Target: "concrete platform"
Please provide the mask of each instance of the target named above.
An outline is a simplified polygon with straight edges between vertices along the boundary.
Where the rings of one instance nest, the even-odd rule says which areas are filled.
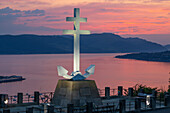
[[[102,103],[96,84],[94,80],[86,80],[80,81],[64,80],[59,80],[55,90],[54,95],[52,100],[52,104],[58,105],[61,106],[67,106],[67,104],[74,104],[74,106],[81,106],[86,105],[86,102],[92,102],[97,105],[101,105]]]

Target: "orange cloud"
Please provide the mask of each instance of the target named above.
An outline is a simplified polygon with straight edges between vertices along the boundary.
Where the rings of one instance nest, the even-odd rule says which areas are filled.
[[[46,31],[47,34],[61,34],[62,29],[73,29],[72,23],[66,22],[65,19],[67,17],[73,16],[73,7],[77,7],[81,8],[81,17],[88,17],[88,23],[81,23],[81,29],[86,29],[90,30],[94,33],[95,32],[109,32],[121,34],[169,34],[170,24],[170,4],[169,0],[162,0],[164,1],[156,0],[102,0],[99,2],[96,0],[84,0],[80,1],[76,0],[72,1],[64,0],[60,1],[52,0],[31,0],[27,1],[15,0],[7,0],[0,3],[5,7],[9,7],[13,9],[21,10],[22,11],[39,9],[40,10],[44,10],[45,14],[41,16],[23,17],[17,17],[14,23],[17,24],[23,24],[30,27],[39,27],[41,26],[51,28]],[[30,33],[42,34],[45,33],[41,31],[31,31]],[[57,31],[55,33],[54,29],[61,29]],[[24,33],[23,31],[20,33]],[[30,31],[26,31],[27,33]]]

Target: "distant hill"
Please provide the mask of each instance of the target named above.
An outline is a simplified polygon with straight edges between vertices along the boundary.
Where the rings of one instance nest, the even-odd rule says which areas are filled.
[[[170,50],[170,44],[163,46],[169,50]]]
[[[0,54],[46,54],[67,53],[73,53],[73,38],[72,36],[64,35],[58,35],[54,36],[50,35],[51,36],[31,35],[0,35]],[[167,49],[161,45],[159,44],[148,41],[138,38],[123,38],[117,35],[109,33],[103,33],[101,34],[82,35],[80,39],[81,47],[81,53],[117,53],[138,52],[149,52],[166,51]]]
[[[165,62],[170,62],[170,51],[164,51],[166,52],[162,52],[148,53],[135,53],[123,55],[119,55],[114,58],[129,59],[134,59],[139,60],[150,61]]]

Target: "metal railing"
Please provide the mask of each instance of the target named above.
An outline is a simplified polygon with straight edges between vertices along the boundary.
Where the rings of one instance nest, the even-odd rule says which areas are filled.
[[[54,94],[54,92],[42,92],[44,93],[39,93],[39,103],[50,103]],[[23,103],[30,103],[34,102],[34,94],[30,94],[26,93],[27,94],[23,95]],[[12,95],[14,96],[9,96],[8,98],[9,102],[7,103],[12,104],[17,104],[18,96],[16,95]]]
[[[108,87],[106,91],[106,89],[99,89],[99,93],[101,97],[105,97],[107,94],[105,93],[109,93],[110,98],[112,96],[116,96],[118,100],[119,99],[123,99],[125,100],[124,105],[121,104],[125,109],[125,111],[132,112],[130,111],[140,110],[144,110],[161,108],[165,107],[165,94],[160,92],[159,91],[156,97],[152,96],[151,95],[149,101],[147,96],[140,97],[129,96],[125,96],[119,97],[118,94],[118,90],[116,89],[108,89]],[[93,106],[93,113],[108,112],[108,113],[118,111],[120,110],[120,101],[119,102],[115,102],[109,101],[111,102],[106,104],[108,105],[100,106]],[[54,93],[55,92],[46,92],[42,93],[39,93],[39,100],[40,106],[41,104],[42,103],[50,103],[53,97]],[[35,102],[35,94],[27,94],[23,95],[23,103],[30,103]],[[74,112],[77,113],[85,113],[86,111],[87,106],[74,106]],[[18,96],[14,95],[15,96],[9,96],[9,104],[17,104],[18,102]],[[61,108],[54,108],[54,111],[57,113],[63,113],[67,111],[67,108],[59,107]],[[41,106],[41,107],[35,108],[33,109],[37,110],[41,113],[41,112],[43,113],[44,112],[44,108]],[[136,99],[138,99],[141,101],[136,101]],[[123,92],[122,93],[123,95]]]

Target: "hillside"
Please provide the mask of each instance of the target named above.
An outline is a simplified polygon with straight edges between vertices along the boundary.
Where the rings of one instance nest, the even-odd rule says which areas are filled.
[[[139,60],[150,61],[165,62],[170,62],[170,51],[164,51],[166,52],[162,52],[150,53],[135,53],[123,55],[119,55],[114,58],[129,59],[134,59]]]
[[[62,35],[50,36],[30,35],[0,35],[0,54],[45,54],[66,53],[72,53],[73,51],[73,38],[72,36]],[[82,35],[80,39],[81,47],[81,53],[116,53],[137,52],[152,52],[163,51],[167,50],[166,48],[159,44],[147,41],[142,39],[136,38],[123,38],[117,35],[109,33],[105,33],[101,34]]]
[[[163,46],[169,50],[170,50],[170,44]]]

